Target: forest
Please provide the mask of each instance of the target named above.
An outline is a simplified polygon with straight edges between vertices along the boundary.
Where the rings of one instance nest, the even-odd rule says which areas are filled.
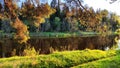
[[[84,5],[84,0],[0,0],[0,68],[53,68],[114,68],[112,67],[119,68],[120,66],[120,49],[120,17],[117,13],[109,11],[110,10],[104,9],[100,9],[99,7],[96,11],[93,7],[89,7],[88,5]],[[113,4],[118,0],[110,0],[109,4]]]

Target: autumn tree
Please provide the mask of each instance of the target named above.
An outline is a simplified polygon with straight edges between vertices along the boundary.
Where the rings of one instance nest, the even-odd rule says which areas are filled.
[[[69,17],[71,21],[72,19],[77,21],[76,22],[76,23],[79,22],[81,27],[87,27],[86,30],[91,31],[95,31],[96,27],[97,26],[98,26],[100,19],[99,20],[100,16],[100,15],[93,10],[95,9],[87,7],[82,5],[82,2],[84,1],[80,0],[66,0],[67,5],[66,6],[68,7],[67,11],[65,11],[66,16],[67,20]]]
[[[14,2],[14,0],[4,0],[4,13],[1,13],[1,18],[3,14],[4,17],[0,19],[2,19],[4,18],[5,20],[5,18],[9,19],[12,27],[15,28],[15,33],[14,37],[19,43],[23,43],[27,41],[29,39],[29,35],[28,26],[25,24],[24,23],[23,19],[30,20],[29,23],[35,25],[37,27],[41,24],[39,23],[43,23],[45,20],[45,18],[49,18],[50,15],[55,12],[55,10],[51,8],[48,4],[41,4],[40,5],[39,0],[26,0],[23,4],[20,10],[17,5],[16,5],[18,1]]]

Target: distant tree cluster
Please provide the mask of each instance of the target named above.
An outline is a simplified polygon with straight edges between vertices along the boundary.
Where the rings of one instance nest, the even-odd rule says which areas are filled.
[[[120,17],[114,13],[109,12],[106,10],[100,10],[100,9],[96,11],[91,7],[85,6],[82,5],[82,2],[84,1],[80,0],[65,0],[65,3],[60,2],[60,0],[52,0],[51,4],[51,8],[52,7],[56,9],[56,13],[52,14],[49,21],[51,26],[51,30],[54,31],[70,32],[79,31],[92,31],[99,32],[114,31],[118,28],[120,21],[119,22]],[[59,18],[60,19],[58,23],[57,24],[56,18]],[[45,27],[45,22],[44,25]],[[44,31],[43,29],[42,31]],[[50,31],[49,29],[48,31]]]

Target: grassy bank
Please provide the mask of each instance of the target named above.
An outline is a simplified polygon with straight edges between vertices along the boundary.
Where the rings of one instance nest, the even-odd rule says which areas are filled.
[[[0,68],[30,68],[28,67],[35,68],[65,68],[65,67],[67,68],[75,66],[81,64],[88,62],[94,61],[100,59],[108,57],[114,56],[116,55],[116,51],[109,51],[93,50],[83,50],[81,51],[71,51],[57,52],[52,54],[46,55],[33,56],[19,57],[3,58],[0,59]]]
[[[100,60],[87,63],[76,66],[72,67],[73,68],[120,68],[120,50],[118,55],[117,53],[117,56],[115,56],[107,58]]]
[[[73,37],[87,37],[96,36],[100,35],[100,33],[94,32],[33,32],[35,33],[31,32],[30,33],[30,37],[33,38],[60,38]],[[14,34],[15,33],[8,33],[0,32],[0,38],[7,36],[7,37],[12,38]]]
[[[31,38],[61,38],[74,37],[87,37],[100,36],[105,35],[105,32],[103,35],[103,33],[91,32],[85,32],[79,31],[81,32],[30,32],[30,34],[29,34]],[[15,33],[8,33],[0,32],[0,38],[3,38],[7,36],[9,38],[13,38],[14,34]],[[108,35],[118,35],[118,33],[113,32],[111,33],[106,33]]]

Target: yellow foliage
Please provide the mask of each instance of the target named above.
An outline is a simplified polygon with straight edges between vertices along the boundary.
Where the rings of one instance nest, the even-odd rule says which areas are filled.
[[[33,46],[32,49],[29,45],[24,51],[23,54],[24,52],[24,56],[34,56],[39,55],[39,51],[38,53]]]

